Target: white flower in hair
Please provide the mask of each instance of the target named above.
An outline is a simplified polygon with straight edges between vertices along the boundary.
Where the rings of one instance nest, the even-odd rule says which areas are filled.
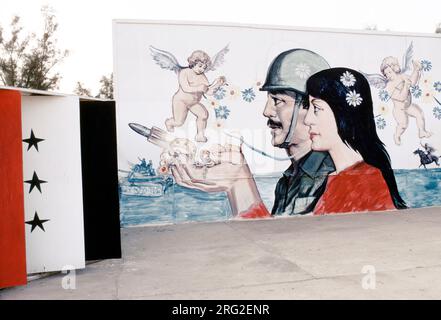
[[[305,63],[301,63],[297,65],[296,64],[295,71],[296,75],[301,79],[306,79],[311,75],[311,71],[310,67],[306,64]]]
[[[341,77],[340,76],[340,81],[342,82],[344,86],[349,87],[353,86],[355,84],[356,80],[353,74],[348,71],[345,71]]]
[[[347,103],[351,106],[356,107],[361,104],[363,100],[359,93],[358,93],[354,90],[353,90],[346,94],[346,99]]]

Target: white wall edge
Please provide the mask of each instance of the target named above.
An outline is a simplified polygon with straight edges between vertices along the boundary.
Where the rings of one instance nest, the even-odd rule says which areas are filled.
[[[140,24],[163,25],[197,26],[214,27],[230,27],[254,29],[277,30],[312,32],[342,33],[351,34],[367,35],[386,36],[418,37],[433,38],[441,39],[441,34],[431,33],[411,33],[407,32],[385,31],[365,30],[330,28],[306,27],[294,26],[272,25],[248,24],[225,22],[190,21],[184,20],[151,20],[129,19],[113,19],[112,21],[114,26],[117,24]]]

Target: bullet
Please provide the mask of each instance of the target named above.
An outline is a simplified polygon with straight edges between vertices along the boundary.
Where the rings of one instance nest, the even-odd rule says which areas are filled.
[[[144,136],[148,138],[149,137],[151,133],[151,129],[148,128],[139,124],[135,123],[129,123],[129,127],[137,133]]]
[[[134,131],[139,134],[147,138],[148,141],[163,148],[169,148],[169,146],[170,142],[174,140],[174,137],[163,130],[154,126],[151,128],[149,128],[140,124],[134,123],[129,123],[129,127]]]

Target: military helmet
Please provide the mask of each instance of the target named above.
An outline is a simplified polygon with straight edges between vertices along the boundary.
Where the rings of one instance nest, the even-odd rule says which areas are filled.
[[[319,71],[330,68],[329,65],[323,57],[311,51],[304,49],[291,49],[280,54],[273,60],[268,70],[266,80],[260,91],[276,91],[283,90],[294,91],[301,94],[305,94],[306,88],[306,82],[309,77]]]

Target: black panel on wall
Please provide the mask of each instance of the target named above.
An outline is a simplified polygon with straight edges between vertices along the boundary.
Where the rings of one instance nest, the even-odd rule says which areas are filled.
[[[81,144],[84,218],[85,244],[85,254],[86,260],[92,260],[116,258],[121,258],[121,243],[120,230],[117,155],[115,101],[80,101]]]

